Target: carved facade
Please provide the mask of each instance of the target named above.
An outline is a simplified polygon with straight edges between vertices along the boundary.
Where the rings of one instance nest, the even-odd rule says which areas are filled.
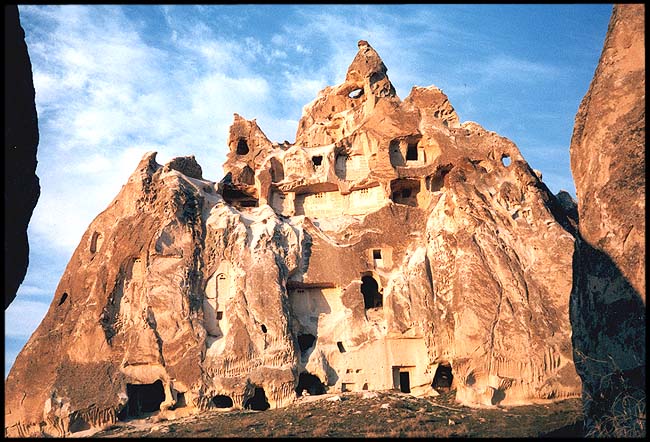
[[[6,434],[65,434],[79,420],[92,427],[124,417],[152,407],[171,417],[211,408],[264,408],[285,406],[308,393],[394,389],[422,396],[455,388],[459,402],[470,404],[520,404],[580,395],[580,383],[573,366],[568,311],[575,224],[510,141],[471,122],[462,123],[440,89],[415,87],[404,101],[398,98],[378,54],[363,40],[342,85],[326,88],[304,109],[294,144],[270,142],[255,122],[236,116],[230,131],[225,177],[219,184],[204,179],[193,157],[175,159],[163,167],[155,162],[155,153],[147,154],[113,203],[93,221],[62,278],[50,311],[17,359],[7,381]],[[44,401],[52,404],[43,417]],[[68,298],[57,306],[62,292]]]

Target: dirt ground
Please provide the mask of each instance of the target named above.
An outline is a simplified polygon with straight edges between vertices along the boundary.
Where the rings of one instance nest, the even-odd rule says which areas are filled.
[[[238,410],[234,411],[223,411],[211,410],[200,414],[172,420],[160,420],[155,414],[118,423],[102,431],[92,434],[93,437],[279,437],[509,437],[582,437],[581,399],[570,399],[552,403],[512,407],[470,408],[456,404],[453,400],[455,391],[433,398],[416,398],[410,395],[392,391],[387,392],[352,392],[305,397],[288,407],[263,411]]]

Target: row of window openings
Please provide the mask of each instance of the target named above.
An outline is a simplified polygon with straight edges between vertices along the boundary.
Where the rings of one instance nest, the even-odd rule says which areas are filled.
[[[320,192],[313,194],[314,198],[323,198],[324,196],[324,192]],[[365,189],[360,189],[358,192],[363,195],[367,195],[368,194],[368,190],[367,188]],[[281,196],[282,199],[284,199],[284,196]]]
[[[417,161],[418,159],[417,144],[415,143],[408,144],[406,161]],[[317,167],[322,165],[322,156],[313,156],[312,159],[313,164]],[[507,168],[511,163],[510,157],[508,155],[504,154],[501,159],[502,163]],[[411,196],[411,189],[404,189],[401,193],[403,198],[407,198]],[[314,195],[317,198],[323,198],[323,193],[321,192]],[[360,192],[362,194],[367,194],[369,189],[361,189]],[[346,161],[350,161],[351,157],[349,156],[345,156]]]
[[[127,384],[127,403],[117,416],[122,422],[130,417],[140,416],[144,413],[150,413],[158,411],[165,398],[164,388],[161,380],[157,380],[152,384]],[[326,393],[326,387],[317,376],[304,372],[299,375],[299,381],[295,392],[299,397],[306,390],[312,395],[318,395]],[[439,365],[432,382],[431,386],[440,392],[449,391],[453,382],[453,375],[450,365]],[[242,408],[261,411],[271,408],[263,387],[255,387],[253,396],[244,401]],[[399,389],[405,393],[410,393],[410,373],[399,366],[392,369],[399,372]],[[232,398],[226,395],[216,395],[211,402],[215,408],[231,408],[234,404]],[[184,392],[177,392],[175,409],[187,406]],[[72,422],[70,428],[71,432],[76,432],[90,427],[84,422]],[[353,390],[354,383],[342,383],[342,391]],[[354,369],[347,369],[345,373],[352,373]],[[355,369],[355,373],[361,373],[363,369]],[[364,391],[368,388],[366,383],[363,387]]]
[[[418,143],[409,143],[407,146],[406,161],[418,161]],[[244,155],[248,154],[249,150],[246,139],[241,138],[238,142],[236,151],[238,155]],[[315,167],[321,166],[323,158],[322,155],[312,156],[312,162]],[[504,166],[508,167],[511,162],[509,155],[504,154],[501,159]],[[399,145],[395,145],[395,143],[392,143],[391,149],[396,153],[399,149]],[[345,161],[351,161],[352,156],[345,156]]]
[[[393,198],[400,196],[403,198],[410,198],[414,190],[410,188],[406,188],[398,191],[393,192]],[[311,195],[315,198],[319,198],[320,199],[324,197],[325,193],[323,192],[318,192]],[[364,189],[360,189],[358,192],[363,195],[367,195],[370,191],[366,188]],[[280,199],[285,199],[286,195],[280,194]]]

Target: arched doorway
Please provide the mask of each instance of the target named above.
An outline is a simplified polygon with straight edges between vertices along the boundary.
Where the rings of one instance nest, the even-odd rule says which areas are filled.
[[[117,418],[124,421],[127,417],[133,417],[140,416],[144,413],[149,413],[159,411],[160,406],[165,399],[165,394],[163,385],[161,380],[157,380],[152,384],[127,384],[127,393],[128,401],[125,407]]]
[[[233,402],[231,398],[229,396],[223,395],[216,395],[212,400],[213,403],[216,408],[229,408],[233,406]]]
[[[440,364],[436,371],[431,385],[433,389],[440,393],[445,393],[450,391],[453,381],[453,375],[451,367],[449,364]]]
[[[361,291],[363,295],[365,309],[375,308],[378,307],[382,307],[383,303],[383,298],[381,293],[379,293],[379,286],[376,280],[372,276],[366,275],[361,278],[362,283],[361,287]]]
[[[301,396],[305,390],[311,395],[320,395],[326,393],[325,386],[318,377],[312,374],[306,372],[302,372],[299,377],[299,382],[297,388],[295,389],[297,396]]]
[[[257,410],[260,411],[266,410],[271,407],[266,397],[264,389],[260,387],[255,387],[254,393],[253,397],[246,399],[243,405],[245,409]]]

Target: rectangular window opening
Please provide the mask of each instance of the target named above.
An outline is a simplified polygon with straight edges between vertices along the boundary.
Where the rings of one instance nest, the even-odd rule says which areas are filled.
[[[407,149],[407,153],[406,160],[409,161],[418,161],[417,143],[409,143]]]

